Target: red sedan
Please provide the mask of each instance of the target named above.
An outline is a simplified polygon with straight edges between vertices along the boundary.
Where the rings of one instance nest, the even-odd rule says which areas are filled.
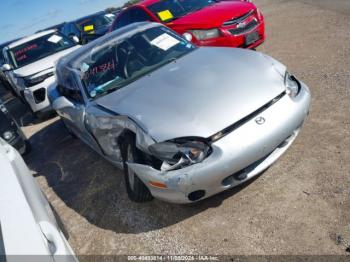
[[[228,0],[224,1],[214,0],[144,0],[121,12],[117,17],[109,30],[113,31],[124,26],[135,22],[150,21],[162,23],[179,33],[184,35],[188,39],[198,45],[205,46],[220,46],[235,47],[254,48],[262,44],[265,38],[264,21],[262,13],[251,2],[242,0]]]

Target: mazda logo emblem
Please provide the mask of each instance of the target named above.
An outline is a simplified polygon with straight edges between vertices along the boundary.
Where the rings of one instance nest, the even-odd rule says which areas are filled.
[[[265,122],[265,118],[261,117],[259,117],[255,119],[255,122],[260,125],[264,124]]]

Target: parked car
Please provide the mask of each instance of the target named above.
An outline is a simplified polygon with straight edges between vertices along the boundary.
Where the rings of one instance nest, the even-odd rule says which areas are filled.
[[[236,48],[197,47],[170,29],[159,24],[143,22],[130,25],[107,35],[72,53],[57,63],[57,93],[50,93],[54,109],[58,112],[67,128],[107,159],[124,170],[127,189],[130,199],[141,202],[154,197],[171,202],[186,203],[203,199],[247,181],[266,169],[280,157],[294,141],[309,111],[310,95],[308,87],[287,71],[285,66],[269,56],[254,51]]]
[[[26,138],[24,134],[19,126],[13,117],[7,109],[6,106],[0,98],[0,133],[2,138],[8,143],[14,147],[22,154],[29,153],[30,149],[31,149],[29,141]]]
[[[39,188],[22,158],[15,149],[0,138],[0,164],[1,168],[0,185],[0,255],[1,261],[12,261],[16,255],[15,260],[20,261],[78,261],[74,253],[64,235],[59,227],[53,212],[47,200]]]
[[[184,35],[186,39],[198,45],[205,46],[213,46],[240,47],[254,49],[265,41],[264,18],[262,14],[254,4],[248,1],[236,0],[227,1],[211,0],[144,0],[130,7],[119,14],[111,26],[110,31],[115,30],[131,23],[145,21],[152,21],[162,23],[179,33]]]
[[[77,20],[65,23],[61,30],[61,32],[72,39],[77,39],[81,44],[85,44],[98,38],[102,36],[108,32],[108,30],[112,23],[116,15],[102,11],[97,13],[77,19]]]
[[[1,68],[5,73],[16,93],[26,101],[34,113],[40,117],[47,112],[51,110],[51,106],[47,97],[47,87],[55,82],[54,69],[55,61],[80,47],[74,42],[55,30],[50,30],[35,34],[31,36],[23,38],[6,46],[3,50],[5,61]]]

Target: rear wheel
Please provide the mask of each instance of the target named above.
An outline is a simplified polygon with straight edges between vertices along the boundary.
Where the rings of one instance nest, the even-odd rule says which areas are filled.
[[[124,143],[123,155],[124,163],[123,161],[125,179],[127,192],[130,199],[135,202],[146,202],[154,199],[149,190],[145,185],[138,177],[135,173],[127,164],[127,162],[136,163],[140,163],[140,154],[138,150],[135,145],[135,140],[133,136],[129,135],[125,137]]]

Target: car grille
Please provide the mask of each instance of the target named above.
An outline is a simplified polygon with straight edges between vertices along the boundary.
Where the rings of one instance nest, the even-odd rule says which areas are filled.
[[[255,19],[254,19],[248,23],[243,27],[241,27],[227,30],[233,35],[236,35],[243,34],[250,31],[255,28],[258,24],[258,21]]]
[[[246,19],[254,13],[254,10],[252,10],[247,13],[239,17],[228,20],[223,23],[223,26],[228,26],[238,24]]]

